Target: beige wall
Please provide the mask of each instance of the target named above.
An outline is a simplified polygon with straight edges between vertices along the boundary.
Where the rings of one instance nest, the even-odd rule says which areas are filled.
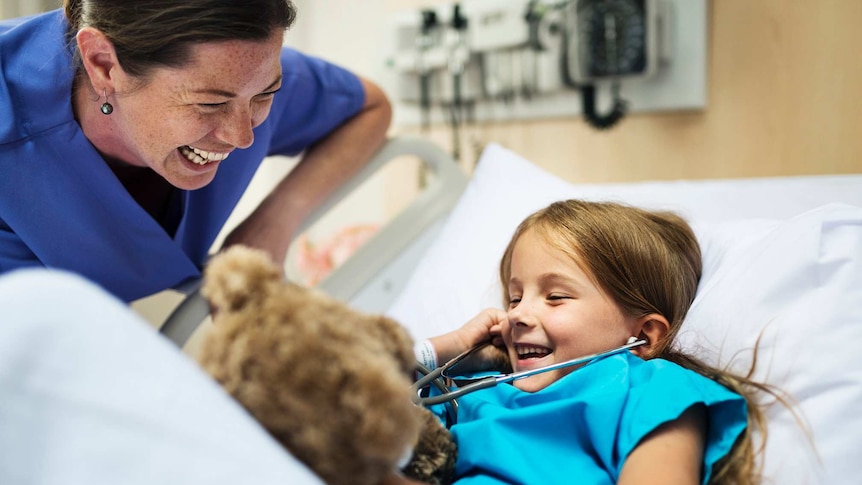
[[[862,42],[862,0],[709,0],[709,41],[708,108],[700,112],[630,115],[609,132],[598,132],[577,118],[495,124],[468,128],[462,135],[464,158],[475,158],[476,148],[495,140],[567,180],[592,182],[654,179],[705,178],[862,172],[862,60],[858,50]],[[436,2],[389,0],[389,7],[393,9],[432,5]],[[448,146],[452,138],[444,127],[433,127],[431,137]],[[397,127],[399,133],[416,133],[416,127]]]
[[[838,173],[862,173],[862,60],[857,52],[862,44],[862,30],[855,25],[862,19],[862,0],[709,0],[709,70],[708,107],[701,112],[630,115],[609,132],[597,132],[578,118],[492,124],[467,128],[461,138],[466,170],[487,142],[499,142],[566,180],[588,182]],[[406,0],[296,0],[300,8],[300,21],[288,35],[288,43],[341,64],[373,79],[383,64],[386,14],[397,10],[432,5],[434,1]],[[413,192],[405,180],[418,179],[414,166],[395,166],[385,172],[381,185],[365,191],[361,209],[369,218],[384,220],[402,208]],[[151,321],[161,322],[180,298],[174,294],[160,295],[135,307]],[[429,135],[444,147],[449,145],[452,137],[444,126],[436,126]],[[355,216],[334,214],[332,227],[364,222]],[[415,126],[394,126],[392,134],[417,133]]]

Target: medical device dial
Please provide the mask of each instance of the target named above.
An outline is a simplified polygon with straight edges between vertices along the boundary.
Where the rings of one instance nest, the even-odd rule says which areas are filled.
[[[571,39],[576,48],[570,48],[570,63],[576,66],[577,80],[582,81],[589,79],[630,76],[643,73],[647,67],[647,33],[646,0],[583,0],[577,3],[576,13],[575,32]]]

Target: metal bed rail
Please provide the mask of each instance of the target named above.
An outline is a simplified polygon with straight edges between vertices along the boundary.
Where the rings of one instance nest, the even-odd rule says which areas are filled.
[[[429,172],[429,182],[422,192],[346,261],[323,280],[317,287],[335,298],[352,304],[362,310],[380,310],[397,297],[400,288],[406,281],[410,266],[402,261],[394,268],[392,262],[407,257],[418,257],[419,249],[429,244],[439,226],[457,202],[467,185],[468,178],[450,155],[433,143],[417,137],[402,136],[390,138],[363,168],[347,183],[341,187],[308,217],[296,234],[301,234],[384,166],[405,156],[416,156]],[[175,289],[188,295],[168,317],[159,331],[181,348],[210,313],[209,305],[199,292],[202,282],[199,278]]]

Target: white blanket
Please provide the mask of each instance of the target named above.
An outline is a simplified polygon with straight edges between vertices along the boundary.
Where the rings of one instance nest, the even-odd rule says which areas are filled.
[[[0,484],[80,485],[259,484],[321,484],[315,476],[279,446],[249,415],[181,352],[122,304],[91,284],[70,274],[46,270],[23,270],[0,277]]]

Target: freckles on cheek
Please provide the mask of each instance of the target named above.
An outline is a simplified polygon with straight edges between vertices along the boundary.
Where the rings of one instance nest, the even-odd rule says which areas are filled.
[[[164,116],[155,116],[150,113],[146,116],[142,116],[130,117],[129,122],[130,126],[133,127],[133,132],[139,144],[150,148],[158,144],[158,140],[162,140],[171,132],[169,127],[170,119]]]
[[[173,149],[187,145],[192,145],[196,142],[206,137],[213,129],[210,125],[213,124],[203,120],[198,116],[187,116],[180,118],[176,118],[167,123],[163,124],[163,129],[160,138],[161,143],[172,145]]]

